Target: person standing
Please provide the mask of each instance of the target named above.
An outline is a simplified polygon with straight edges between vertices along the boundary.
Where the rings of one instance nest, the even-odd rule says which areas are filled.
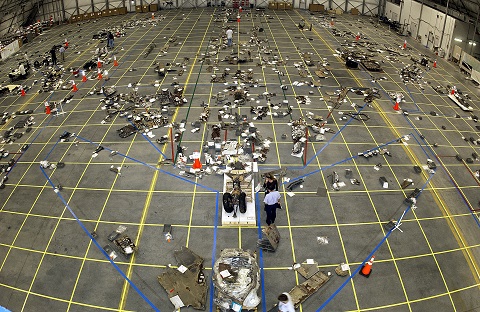
[[[57,61],[56,52],[55,46],[53,46],[50,51],[51,56],[52,60],[52,64],[55,66],[57,65]]]
[[[228,26],[226,32],[227,40],[227,44],[229,47],[232,46],[233,30],[229,27]]]
[[[289,294],[285,292],[278,296],[279,303],[278,304],[278,311],[283,312],[295,312],[295,308],[291,298]]]
[[[268,194],[269,191],[268,191],[273,185],[274,190],[278,191],[278,182],[276,178],[271,174],[267,174],[265,177],[265,181],[264,182],[263,187],[265,190],[265,194]]]
[[[107,39],[107,44],[108,48],[113,49],[114,45],[114,36],[112,32],[108,32]]]
[[[276,210],[277,208],[281,208],[280,203],[280,199],[281,197],[279,192],[275,190],[273,185],[271,185],[269,190],[267,194],[264,199],[265,209],[267,215],[266,220],[267,225],[273,224],[275,222],[276,216]]]
[[[65,47],[63,46],[61,47],[60,47],[59,51],[60,53],[62,62],[66,61],[65,60]]]

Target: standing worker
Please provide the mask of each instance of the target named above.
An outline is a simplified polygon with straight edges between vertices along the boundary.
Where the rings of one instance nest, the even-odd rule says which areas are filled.
[[[227,44],[229,47],[233,45],[232,44],[233,30],[229,27],[228,26],[226,32],[227,40]]]
[[[278,311],[283,312],[295,312],[295,308],[291,298],[289,294],[285,292],[278,296],[279,303],[278,304]]]
[[[107,44],[108,48],[113,49],[114,45],[114,36],[112,32],[108,32],[107,39]]]
[[[29,57],[27,52],[25,52],[24,57],[26,63],[29,64]]]
[[[61,57],[62,62],[66,61],[65,60],[65,47],[63,46],[61,46],[59,50]]]
[[[56,66],[57,65],[57,61],[56,52],[55,46],[53,46],[50,51],[51,56],[52,60],[52,65]]]
[[[279,192],[275,190],[273,185],[270,185],[270,187],[267,194],[264,199],[265,208],[266,214],[267,215],[266,220],[267,225],[273,224],[275,222],[276,216],[276,210],[277,208],[281,208],[280,203],[280,199],[281,197]]]

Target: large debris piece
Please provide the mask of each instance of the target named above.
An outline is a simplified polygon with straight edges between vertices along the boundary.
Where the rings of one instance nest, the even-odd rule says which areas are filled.
[[[183,247],[179,250],[174,252],[174,256],[178,263],[178,268],[167,267],[165,272],[158,276],[158,280],[167,293],[171,302],[175,307],[177,309],[190,306],[195,309],[201,310],[205,310],[206,301],[208,286],[203,270],[203,261],[205,260],[186,247]]]
[[[225,312],[233,308],[241,307],[244,309],[255,309],[261,301],[257,295],[257,291],[260,285],[260,274],[255,255],[249,251],[245,251],[241,249],[224,249],[215,263],[213,269],[213,281],[215,288],[215,302],[220,309]]]

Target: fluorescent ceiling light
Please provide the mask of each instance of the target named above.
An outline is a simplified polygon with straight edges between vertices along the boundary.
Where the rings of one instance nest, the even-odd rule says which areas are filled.
[[[454,41],[460,42],[464,41],[463,40],[459,38],[455,38]]]

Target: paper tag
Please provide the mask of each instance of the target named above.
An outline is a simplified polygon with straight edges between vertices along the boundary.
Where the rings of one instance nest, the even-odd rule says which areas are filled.
[[[226,278],[232,275],[230,273],[228,270],[224,270],[220,272],[220,275],[223,277],[221,278]]]
[[[189,269],[183,265],[181,265],[176,269],[182,273],[184,273]]]
[[[295,195],[295,193],[293,192],[287,192],[286,194],[290,197],[296,196]]]
[[[341,269],[344,271],[348,271],[349,269],[349,265],[347,264],[341,264]]]
[[[306,259],[306,263],[309,264],[314,264],[314,259]]]

